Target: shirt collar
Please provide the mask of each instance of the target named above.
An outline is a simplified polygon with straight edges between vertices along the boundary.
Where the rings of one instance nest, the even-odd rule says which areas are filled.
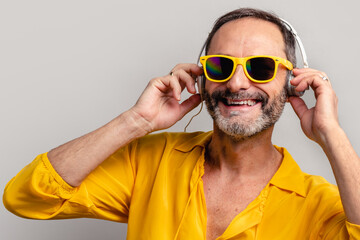
[[[270,181],[270,185],[271,184],[281,189],[294,192],[304,197],[306,196],[305,185],[305,173],[301,171],[300,167],[298,165],[287,150],[283,148],[275,146],[278,151],[283,154],[283,160],[279,168]]]
[[[298,165],[287,150],[281,147],[275,146],[278,151],[283,155],[283,160],[279,168],[270,181],[270,184],[284,190],[294,192],[301,196],[305,197],[306,195],[304,179],[305,177],[305,173],[303,173]],[[200,133],[201,132],[190,133],[188,136],[188,140],[174,148],[178,150],[184,152],[189,152],[197,146],[204,147],[208,144],[212,136],[213,131]]]

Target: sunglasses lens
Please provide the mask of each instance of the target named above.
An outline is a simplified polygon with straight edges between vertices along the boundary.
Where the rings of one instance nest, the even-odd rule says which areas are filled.
[[[207,59],[206,64],[206,70],[207,74],[211,81],[212,80],[223,80],[229,77],[232,73],[234,64],[232,60],[224,57],[211,57]]]
[[[260,81],[265,81],[270,79],[274,76],[275,68],[275,62],[273,59],[265,57],[255,57],[257,58],[252,58],[247,61],[246,64],[246,69],[249,75],[254,79]]]

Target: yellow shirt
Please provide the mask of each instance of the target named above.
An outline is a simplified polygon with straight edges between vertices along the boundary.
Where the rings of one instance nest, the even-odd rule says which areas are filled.
[[[8,210],[21,217],[41,219],[50,219],[84,217],[104,219],[128,223],[128,239],[166,240],[175,239],[205,239],[207,215],[202,178],[204,171],[204,147],[211,137],[212,132],[207,133],[166,133],[150,135],[139,139],[120,149],[105,161],[87,177],[79,187],[75,188],[68,185],[54,170],[45,154],[40,155],[7,184],[3,199]],[[277,148],[284,156],[282,164],[271,180],[256,199],[234,218],[226,230],[218,239],[350,239],[360,239],[360,226],[347,222],[336,186],[330,184],[321,177],[303,173],[285,148]]]

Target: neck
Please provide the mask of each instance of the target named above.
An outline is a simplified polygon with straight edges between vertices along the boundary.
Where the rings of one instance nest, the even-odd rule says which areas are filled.
[[[279,167],[282,160],[282,156],[275,148],[272,144],[271,139],[273,127],[271,127],[254,136],[235,140],[214,126],[214,134],[207,148],[206,155],[206,167],[208,171],[215,171],[221,173],[226,173],[227,176],[257,177],[263,175],[273,175]]]

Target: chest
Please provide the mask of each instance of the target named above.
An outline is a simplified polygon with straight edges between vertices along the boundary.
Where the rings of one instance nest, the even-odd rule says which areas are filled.
[[[224,232],[234,218],[243,211],[244,211],[249,204],[258,196],[267,183],[268,182],[250,182],[242,184],[237,184],[223,183],[220,181],[213,181],[215,180],[204,176],[203,180],[204,192],[206,202],[207,218],[207,232],[206,230],[207,239],[215,239],[224,233]]]

